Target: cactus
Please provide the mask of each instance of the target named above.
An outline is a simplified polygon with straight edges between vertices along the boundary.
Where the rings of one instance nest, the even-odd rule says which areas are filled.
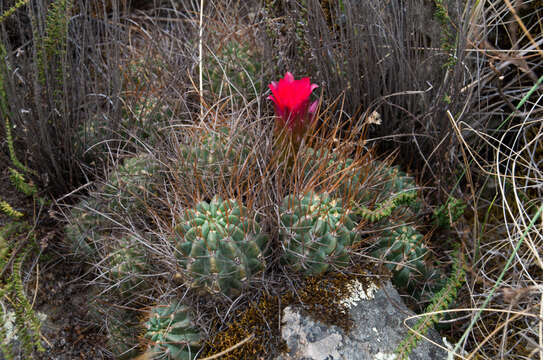
[[[108,348],[113,354],[115,359],[133,359],[140,353],[138,339],[141,334],[142,329],[136,313],[131,311],[122,309],[123,310],[115,310],[113,314],[110,314],[106,317],[109,319],[107,327],[108,333]],[[93,304],[94,307],[99,306],[98,304]],[[102,318],[106,314],[101,314]]]
[[[136,156],[126,159],[123,164],[109,175],[108,182],[104,185],[102,190],[104,199],[104,203],[108,204],[109,210],[117,213],[122,212],[128,213],[134,210],[142,209],[152,196],[153,192],[153,187],[160,176],[159,163],[148,154],[140,154]]]
[[[423,242],[423,236],[412,227],[405,225],[395,229],[383,231],[380,239],[377,245],[377,250],[373,251],[373,256],[378,257],[384,256],[385,259],[390,262],[386,266],[393,272],[393,283],[397,286],[407,288],[414,279],[420,275],[424,275],[427,272],[424,260],[427,250]]]
[[[217,130],[207,131],[200,135],[197,140],[191,140],[191,144],[182,145],[181,150],[181,155],[183,160],[179,170],[180,174],[201,180],[207,185],[211,185],[219,181],[223,181],[227,182],[232,176],[236,168],[242,167],[250,152],[250,147],[245,141],[243,136],[239,135],[233,136],[228,128],[222,127]]]
[[[102,228],[106,219],[96,212],[98,207],[98,202],[94,199],[90,200],[82,200],[76,207],[72,208],[69,218],[69,222],[65,227],[65,231],[66,237],[69,241],[75,256],[80,256],[87,257],[95,253],[95,249],[94,245],[96,241],[101,235]]]
[[[201,345],[202,340],[199,331],[194,328],[188,307],[175,302],[170,305],[163,305],[155,306],[152,310],[149,319],[145,322],[144,326],[146,330],[144,336],[149,342],[149,348],[148,353],[154,357],[152,358],[179,360],[190,360],[194,359]]]
[[[285,252],[282,260],[291,266],[294,270],[303,272],[308,275],[317,275],[325,273],[332,266],[343,267],[349,263],[349,256],[346,247],[360,241],[360,235],[355,232],[355,224],[351,218],[352,214],[348,208],[343,206],[342,200],[331,197],[328,193],[318,193],[311,192],[300,199],[290,195],[283,199],[281,207],[280,239]]]
[[[141,276],[146,271],[146,263],[145,254],[139,246],[133,241],[131,237],[119,239],[118,245],[109,257],[110,277],[112,280],[119,284],[119,288],[122,293],[129,291],[133,291],[141,288],[143,280]]]
[[[248,210],[233,200],[224,201],[216,196],[210,203],[203,201],[197,204],[195,208],[186,211],[183,221],[177,226],[175,239],[181,266],[186,269],[186,274],[191,281],[191,286],[197,288],[203,288],[213,293],[221,292],[227,295],[238,293],[244,281],[257,272],[263,269],[265,265],[262,252],[267,242],[267,236],[262,233],[257,222],[249,217]]]
[[[306,148],[301,162],[304,167],[304,173],[306,177],[311,177],[316,175],[323,174],[329,179],[328,185],[333,188],[332,194],[343,197],[348,196],[359,206],[364,206],[376,201],[376,206],[397,197],[410,205],[415,205],[416,193],[416,185],[412,177],[399,170],[397,166],[390,166],[380,161],[374,161],[370,164],[356,164],[352,158],[341,158],[337,154],[326,149],[315,150],[311,148]]]

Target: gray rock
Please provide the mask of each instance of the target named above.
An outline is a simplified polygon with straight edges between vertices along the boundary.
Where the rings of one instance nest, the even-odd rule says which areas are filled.
[[[379,289],[375,284],[368,286],[364,289],[361,283],[354,281],[350,285],[352,291],[350,297],[341,301],[347,308],[354,324],[350,332],[346,333],[341,329],[335,326],[327,326],[316,321],[292,307],[285,308],[282,315],[282,337],[286,342],[290,353],[281,354],[276,360],[391,360],[397,359],[394,351],[397,346],[406,336],[408,332],[403,323],[404,319],[415,314],[406,307],[395,288],[388,282]],[[408,359],[419,360],[447,359],[447,352],[423,339],[411,353]],[[430,339],[442,345],[440,338],[436,331],[431,328],[427,335]]]

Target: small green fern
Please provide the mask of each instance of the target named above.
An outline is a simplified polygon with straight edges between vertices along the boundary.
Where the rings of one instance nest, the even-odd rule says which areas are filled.
[[[34,184],[25,181],[25,176],[16,170],[17,169],[10,168],[10,179],[12,183],[17,189],[19,191],[27,196],[33,196],[37,194],[37,189]]]
[[[450,228],[463,214],[466,207],[466,203],[460,199],[450,196],[444,205],[442,205],[434,211],[434,222],[437,226],[445,228]]]
[[[0,23],[4,22],[7,18],[13,14],[16,10],[25,5],[30,1],[28,0],[18,0],[13,6],[3,12],[0,16]]]
[[[12,218],[16,219],[20,218],[24,216],[24,214],[14,209],[13,208],[8,202],[1,200],[0,201],[0,211],[4,213]]]
[[[72,0],[56,0],[49,6],[45,23],[45,33],[43,37],[35,37],[38,39],[37,44],[38,47],[37,56],[38,80],[42,86],[46,86],[46,75],[49,67],[57,74],[55,79],[59,85],[62,83],[63,75],[63,68],[60,64],[66,52],[66,45],[69,14],[72,7]],[[36,31],[33,32],[37,35]]]
[[[447,310],[456,299],[458,290],[465,281],[465,272],[462,264],[463,258],[461,251],[457,251],[454,261],[451,274],[442,289],[433,296],[431,302],[425,310],[426,316],[422,315],[417,322],[411,332],[398,346],[395,351],[398,356],[398,360],[407,360],[410,353],[417,345],[424,334],[443,317],[442,311]]]
[[[352,206],[356,209],[354,212],[366,220],[373,222],[379,221],[391,215],[393,211],[397,208],[402,205],[409,205],[416,200],[417,195],[417,191],[409,191],[407,192],[399,193],[390,198],[385,200],[374,207],[374,210],[371,210],[366,207],[362,205],[357,208],[355,203],[353,202]]]
[[[33,250],[35,243],[35,239],[32,234],[28,234],[23,240],[13,241],[16,237],[30,230],[30,226],[23,222],[13,222],[0,228],[0,274],[6,273],[9,265],[13,257],[13,263],[10,276],[4,275],[4,281],[0,282],[0,302],[4,304],[8,302],[13,310],[14,314],[15,331],[25,358],[30,358],[35,350],[43,353],[44,349],[40,342],[40,330],[41,324],[28,299],[25,293],[22,277],[22,267],[25,259],[29,253]],[[14,358],[13,352],[10,348],[9,343],[4,343],[7,338],[7,333],[3,326],[0,326],[0,345],[1,354],[4,358],[9,359]],[[5,324],[8,314],[6,311],[6,305],[0,306],[0,318]],[[14,253],[14,249],[18,249],[18,253]],[[25,239],[31,239],[30,243]]]

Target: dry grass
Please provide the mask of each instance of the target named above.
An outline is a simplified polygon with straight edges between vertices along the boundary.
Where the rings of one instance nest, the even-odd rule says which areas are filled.
[[[379,179],[371,173],[376,154],[398,153],[395,160],[414,171],[427,188],[424,201],[434,206],[450,194],[468,201],[468,214],[445,235],[454,235],[466,257],[467,279],[446,332],[459,358],[502,359],[543,359],[542,217],[540,213],[542,191],[543,135],[541,93],[543,29],[541,1],[449,1],[446,6],[448,20],[441,24],[425,0],[383,2],[342,0],[342,7],[331,1],[206,1],[203,13],[198,0],[175,3],[160,1],[147,8],[128,8],[113,1],[76,2],[69,24],[66,56],[62,58],[63,88],[53,81],[39,85],[29,20],[32,14],[45,22],[46,5],[20,9],[0,30],[10,67],[6,79],[6,92],[20,158],[39,174],[40,185],[56,194],[66,194],[96,174],[104,174],[135,154],[146,154],[158,164],[151,191],[129,194],[144,205],[134,211],[103,209],[92,204],[81,210],[107,219],[97,231],[108,236],[89,241],[96,252],[90,260],[97,278],[90,284],[100,289],[100,306],[116,309],[104,312],[113,319],[124,316],[119,307],[140,318],[148,306],[176,297],[194,306],[198,325],[209,339],[227,328],[235,314],[261,298],[296,290],[302,278],[285,272],[276,253],[269,254],[264,274],[251,280],[239,298],[201,296],[192,292],[174,274],[181,273],[170,238],[177,220],[195,203],[218,195],[235,199],[266,220],[263,225],[277,246],[280,200],[290,193],[303,193],[317,188],[336,189],[338,175],[325,154],[314,165],[298,157],[291,168],[274,149],[272,109],[265,101],[266,84],[288,70],[317,79],[323,94],[318,125],[301,149],[312,147],[333,150],[341,159],[355,158],[353,167],[367,173],[366,186],[377,186]],[[114,279],[108,262],[123,237],[129,234],[135,247],[144,249],[146,264],[153,264],[144,281],[152,284],[146,291],[120,299],[116,292],[125,280]],[[250,153],[213,165],[213,179],[181,151],[201,142],[210,134],[219,134],[226,127],[228,147],[235,153],[249,143]],[[111,175],[91,188],[90,198],[105,199]],[[248,57],[228,52],[239,44],[248,46]],[[365,228],[368,246],[381,229]],[[382,125],[366,123],[375,110],[381,115]],[[443,40],[442,30],[447,29],[454,35]],[[442,234],[428,235],[429,245]],[[444,51],[444,40],[455,46]],[[438,256],[444,268],[448,257]],[[43,25],[36,35],[45,36]],[[57,97],[59,88],[67,96]],[[241,133],[244,145],[236,141]],[[342,196],[349,203],[351,193]]]

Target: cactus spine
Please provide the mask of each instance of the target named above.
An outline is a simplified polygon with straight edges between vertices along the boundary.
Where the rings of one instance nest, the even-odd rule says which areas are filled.
[[[163,305],[155,306],[152,310],[149,319],[145,322],[144,326],[146,330],[144,336],[149,342],[149,348],[148,353],[155,358],[177,360],[190,360],[194,359],[201,345],[201,335],[193,326],[188,307],[175,302],[170,305]]]
[[[383,256],[388,262],[387,267],[393,272],[393,281],[396,286],[404,287],[408,287],[415,277],[426,273],[426,267],[424,262],[424,258],[427,253],[427,250],[423,242],[423,236],[411,226],[403,226],[395,229],[382,231],[383,232],[377,245],[378,249],[373,252],[373,256],[379,257]]]
[[[267,236],[261,233],[259,224],[249,217],[248,210],[233,200],[223,200],[216,196],[210,203],[203,201],[196,205],[195,209],[188,209],[183,220],[176,228],[176,242],[181,266],[186,269],[186,274],[190,280],[192,287],[203,288],[213,293],[221,292],[227,295],[238,293],[244,281],[257,272],[264,268],[264,261],[262,251],[267,242]]]
[[[349,257],[347,247],[359,241],[360,237],[354,230],[356,225],[351,218],[352,214],[349,209],[344,207],[341,200],[332,197],[327,193],[318,193],[311,192],[300,199],[291,195],[286,197],[281,204],[280,240],[285,252],[282,260],[291,266],[294,270],[303,272],[308,275],[317,275],[325,273],[332,266],[342,267],[348,265]]]

